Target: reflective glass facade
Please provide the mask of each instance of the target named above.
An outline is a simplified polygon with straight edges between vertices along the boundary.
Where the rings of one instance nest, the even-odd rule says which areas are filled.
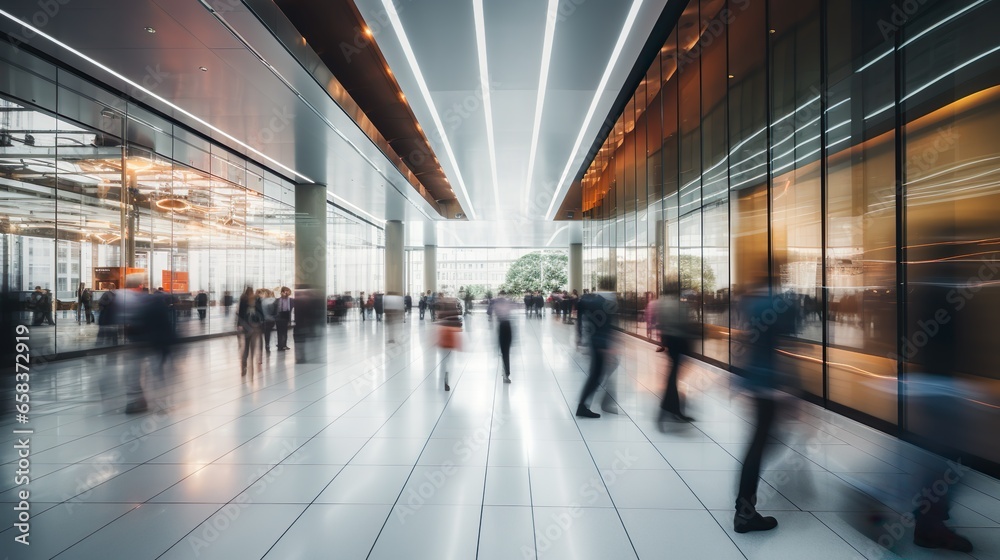
[[[774,291],[793,294],[801,309],[796,334],[783,349],[785,364],[802,391],[817,402],[919,440],[930,424],[906,380],[927,368],[942,347],[949,348],[951,375],[967,384],[960,416],[980,426],[997,424],[999,354],[992,350],[990,318],[1000,303],[995,284],[1000,202],[1000,136],[1000,39],[992,28],[1000,18],[1000,2],[924,2],[785,0],[692,0],[582,179],[585,220],[584,285],[592,287],[600,275],[616,275],[626,331],[649,337],[642,311],[664,281],[680,283],[682,297],[693,303],[703,326],[695,346],[699,354],[722,365],[732,365],[733,307],[740,290],[764,277]],[[1000,464],[1000,451],[972,434],[953,443],[962,450]],[[951,286],[944,303],[930,308],[921,290],[926,285]],[[948,322],[948,344],[937,333]]]
[[[43,324],[32,332],[32,353],[45,356],[127,344],[128,339],[118,321],[102,326],[103,295],[124,287],[126,275],[140,276],[147,289],[162,288],[173,296],[178,333],[184,338],[234,331],[236,301],[246,284],[259,288],[294,287],[294,183],[126,99],[28,53],[3,43],[0,49],[0,279],[19,299],[18,323],[29,325],[39,321]],[[381,289],[384,272],[382,230],[330,206],[328,231],[330,292]],[[36,301],[35,286],[48,293],[50,318]],[[81,288],[90,289],[90,318],[80,296]],[[208,300],[202,317],[195,302],[201,290]]]

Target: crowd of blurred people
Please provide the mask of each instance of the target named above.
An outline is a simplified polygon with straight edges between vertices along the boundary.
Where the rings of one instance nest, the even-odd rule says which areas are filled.
[[[781,393],[796,391],[780,358],[787,341],[801,329],[804,314],[814,314],[811,302],[790,291],[780,291],[763,279],[734,289],[731,321],[732,365],[751,407],[753,430],[742,458],[734,504],[733,529],[739,533],[773,530],[779,521],[757,511],[759,481],[770,438],[782,412]],[[620,297],[614,277],[601,277],[595,290],[553,292],[546,298],[538,291],[512,296],[504,291],[486,298],[486,313],[496,324],[496,340],[504,385],[511,383],[511,349],[514,338],[515,301],[522,300],[526,317],[541,317],[547,303],[553,318],[576,325],[577,345],[586,346],[590,362],[576,405],[575,416],[587,420],[620,413],[615,376],[621,365]],[[410,295],[375,292],[317,297],[309,287],[293,291],[285,286],[275,289],[246,287],[235,302],[241,376],[253,378],[261,370],[274,339],[276,352],[290,350],[290,332],[298,345],[321,335],[318,325],[348,316],[348,311],[357,306],[361,320],[386,321],[386,344],[405,342],[398,331],[415,304]],[[103,337],[125,336],[142,365],[127,373],[127,413],[144,412],[156,398],[156,388],[163,384],[176,340],[176,298],[162,290],[148,291],[139,276],[128,277],[124,289],[105,291],[97,301],[82,284],[78,293],[81,321],[92,322],[92,309],[100,310],[96,319]],[[696,360],[692,342],[703,335],[701,316],[677,284],[665,283],[658,298],[650,300],[644,315],[658,348],[665,355],[664,386],[656,426],[666,433],[674,423],[693,423],[681,387],[684,360]],[[952,376],[959,346],[951,316],[948,321],[939,320],[934,333],[910,360],[921,373],[912,378],[920,406],[946,419],[956,407]],[[462,332],[473,304],[466,298],[427,291],[416,298],[420,321],[429,316],[439,354],[444,390],[449,392],[454,351],[462,350]],[[973,544],[946,526],[951,500],[947,491],[918,504],[913,512],[914,542],[923,547],[970,551]],[[919,316],[940,317],[954,291],[948,283],[928,281],[915,290],[920,304],[912,310]],[[917,496],[936,484],[945,470],[930,465],[921,472],[914,491]],[[46,322],[46,292],[36,287],[34,323]],[[939,424],[930,434],[933,443],[945,443],[955,427]],[[208,302],[205,291],[199,291],[193,299],[201,320]]]

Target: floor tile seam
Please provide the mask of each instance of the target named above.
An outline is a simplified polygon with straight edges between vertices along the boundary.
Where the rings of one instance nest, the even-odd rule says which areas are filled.
[[[621,527],[627,538],[636,558],[639,558],[639,554],[635,544],[618,509],[607,483],[603,476],[600,476],[604,491],[615,510],[615,513],[619,520]],[[543,360],[545,368],[553,378],[557,386],[567,408],[571,411],[573,410],[571,405],[567,398],[566,393],[559,380],[552,368],[550,360]],[[579,421],[574,415],[574,422],[590,456],[592,463],[599,474],[601,473],[601,469],[580,427]],[[542,347],[541,351],[543,355],[551,354],[550,350]],[[536,340],[542,340],[537,335]],[[536,557],[537,555],[537,541],[536,543]]]
[[[495,363],[493,370],[493,374],[494,381],[493,385],[492,408],[490,416],[490,429],[487,437],[486,450],[486,463],[484,467],[483,486],[482,498],[480,508],[479,530],[477,534],[476,557],[478,560],[480,547],[482,541],[483,521],[486,504],[486,493],[488,488],[489,470],[489,453],[492,443],[492,435],[496,414],[497,399],[499,395],[499,385],[501,381],[498,374],[500,369],[500,363]]]
[[[852,549],[856,551],[860,557],[867,559],[869,557],[856,547],[837,531],[818,516],[817,517],[813,511],[808,511],[807,513],[825,527],[833,534],[840,539]],[[881,545],[875,544],[881,548]]]
[[[187,532],[179,538],[162,552],[156,556],[157,560],[161,558],[187,538],[207,521],[214,518],[217,515],[233,501],[230,501],[223,504],[209,515],[196,524]],[[216,505],[218,504],[210,502],[206,503],[186,502],[183,505],[190,504],[199,505]],[[167,505],[182,505],[182,503],[163,502]]]
[[[851,481],[849,478],[845,478],[842,474],[850,474],[845,472],[837,473],[838,472],[826,471],[833,476],[844,483],[849,485],[853,489],[868,498],[875,501],[882,506],[895,513],[902,515],[910,512],[909,508],[905,511],[900,511],[895,508],[878,497],[872,495],[863,488],[859,487],[856,483]],[[866,473],[859,471],[851,471],[854,472],[858,472],[862,474],[898,474],[896,473]]]
[[[87,487],[86,489],[66,497],[57,503],[60,505],[67,504],[76,498],[82,495],[92,491],[117,478],[142,466],[147,463],[128,463],[131,467],[118,473],[112,477],[105,480],[96,485]],[[68,464],[66,468],[82,464],[80,463]],[[60,469],[45,476],[51,475],[66,469]],[[90,470],[95,470],[100,463],[94,463],[94,468]],[[42,480],[46,477],[42,476],[37,480]],[[80,483],[80,478],[77,476],[77,482]],[[86,482],[85,477],[82,482]],[[81,487],[78,483],[77,488]]]
[[[775,487],[769,483],[765,482],[768,484],[784,499],[790,503],[801,511],[804,511],[799,506],[795,504],[796,503],[783,494],[780,489]],[[742,464],[742,462],[739,458],[734,456],[730,451],[717,442],[716,443],[717,446],[718,444],[721,449],[729,455]],[[824,466],[817,463],[816,463],[822,470],[822,472],[826,472],[832,475],[837,476],[837,478],[842,478],[835,473],[829,470],[825,467]],[[670,466],[673,467],[673,466],[662,453],[659,448],[656,448],[658,453],[659,453]],[[647,388],[633,376],[630,376],[634,379],[635,379],[637,384],[641,385],[648,390],[650,390]],[[875,459],[886,464],[886,465],[891,467],[893,466],[889,464],[882,461],[876,457],[873,456]],[[794,448],[792,448],[783,442],[780,442],[787,447],[789,447],[792,451],[797,452]],[[814,429],[825,432],[825,431],[820,428],[813,426]],[[716,441],[710,435],[706,434],[704,434],[708,437],[714,441]],[[807,461],[808,460],[812,460],[807,457],[803,455]],[[644,431],[640,430],[644,435],[646,435]],[[829,434],[833,437],[837,437],[833,434]],[[865,452],[862,450],[858,449],[858,451]],[[684,481],[686,486],[687,485],[687,481]],[[988,516],[984,515],[984,517],[990,518]],[[853,446],[850,447],[854,447],[856,450],[857,448]],[[714,471],[717,472],[723,472],[721,471]],[[705,364],[710,366],[712,366],[709,364]],[[720,372],[721,372],[725,370],[720,370]],[[651,439],[649,443],[652,443]],[[811,462],[815,463],[815,460]],[[854,487],[853,483],[851,486]],[[700,363],[704,363],[699,361],[698,361]],[[688,485],[689,489],[690,491],[690,485],[689,487]],[[697,499],[697,495],[695,494],[695,495]],[[655,445],[654,443],[654,447],[656,447]],[[674,469],[675,471],[676,473],[676,469]],[[693,489],[692,492],[694,494]],[[874,443],[876,442],[871,442]],[[846,444],[849,445],[851,444]],[[682,479],[683,481],[683,476]]]
[[[994,514],[988,514],[973,508],[968,505],[958,502],[961,505],[995,523],[1000,524],[1000,515]],[[962,484],[966,488],[968,492],[972,492],[976,495],[980,495],[988,499],[995,501],[1000,501],[992,496],[978,489]],[[953,503],[956,500],[952,499]]]
[[[136,420],[145,418],[156,415],[155,412],[148,413],[139,415],[129,418],[126,416],[122,421],[118,423],[87,435],[98,435],[106,431],[109,431]],[[183,421],[230,404],[232,401],[220,404],[219,405],[201,413],[177,419],[169,424],[162,426],[150,434],[143,434],[146,435],[150,435],[156,431],[176,424]],[[208,396],[219,393],[232,388],[232,386],[228,386],[219,389],[213,393],[209,393]],[[102,412],[101,414],[93,415],[90,417],[101,417],[104,413]],[[56,430],[63,426],[59,426],[49,429],[51,430]],[[79,422],[86,422],[86,418],[78,421]],[[232,420],[235,421],[236,417]]]
[[[710,516],[717,524],[723,532],[730,540],[735,548],[746,558],[746,556],[730,534],[721,524],[716,517],[711,515],[710,511],[704,502],[693,489],[690,485],[677,471],[666,457],[664,456],[662,451],[656,446],[645,432],[645,431],[640,428],[640,432],[646,437],[646,440],[656,451],[671,468],[672,471],[698,502],[703,510],[707,512]],[[617,506],[612,499],[612,504],[615,506],[616,512],[630,541],[632,544],[632,538]],[[626,415],[638,429],[638,425],[635,421],[622,406],[619,406],[619,410],[626,413]],[[593,459],[593,453],[590,449],[589,443],[584,437],[584,442]],[[643,385],[634,377],[632,377],[637,383],[645,388],[648,392],[653,393]],[[576,363],[578,368],[584,373],[586,373],[577,361]],[[638,552],[635,548],[634,542],[632,545],[637,557],[638,557]],[[606,488],[609,498],[611,498],[610,489]],[[724,448],[723,450],[728,454],[728,452]],[[562,393],[565,399],[565,392]],[[710,437],[706,434],[702,432],[705,436]],[[581,437],[583,437],[582,430],[581,432]],[[577,420],[577,424],[579,428],[579,423]],[[599,473],[601,469],[598,467]],[[789,501],[794,506],[795,504]],[[596,458],[595,460],[595,466],[596,464]],[[605,485],[607,487],[606,482]],[[603,475],[602,480],[603,482]]]
[[[115,522],[132,512],[138,509],[139,505],[134,505],[134,507],[128,509],[119,515],[115,517],[106,523],[95,529],[83,537],[70,544],[58,552],[54,553],[51,558],[56,558],[95,534],[100,531],[106,528]],[[98,504],[102,502],[94,502]]]
[[[206,415],[213,410],[229,406],[255,393],[274,386],[266,386],[229,400],[207,410],[190,417],[184,419],[184,420],[192,418],[196,416]],[[235,417],[231,420],[222,425],[218,426],[200,434],[195,438],[203,436],[212,431],[237,422],[253,413],[254,411],[259,410],[264,407],[279,401],[282,397],[277,398],[261,405],[261,406],[248,411]],[[294,373],[292,377],[298,377],[318,370],[325,366],[322,364],[315,364],[315,366],[306,370]],[[352,382],[353,378],[342,385],[328,392],[315,400],[318,400],[343,387]],[[216,393],[221,393],[224,391],[231,390],[238,385],[231,384],[224,388],[220,388]],[[324,379],[320,379],[313,382],[305,384],[301,389],[315,385],[324,381]],[[296,411],[300,412],[317,401],[314,401]],[[258,433],[257,435],[275,426],[272,425]],[[167,426],[163,426],[161,429],[171,426],[178,422],[176,422]],[[158,429],[148,435],[155,434]],[[286,419],[292,416],[293,415],[286,415]],[[359,377],[364,375],[366,373],[361,373]],[[340,417],[337,417],[331,423]]]
[[[366,558],[370,558],[396,507],[416,469],[419,458],[425,451],[433,433],[442,418],[447,407],[454,395],[454,391],[450,391],[445,405],[438,414],[438,417],[429,433],[418,457],[403,483],[399,492],[396,497],[387,514],[386,518],[373,541]],[[403,402],[404,403],[409,400],[422,384],[426,382],[441,366],[444,360],[443,356],[438,355],[439,360],[436,367],[429,371],[422,382],[416,385]],[[460,374],[455,377],[454,389],[458,388],[464,376]]]

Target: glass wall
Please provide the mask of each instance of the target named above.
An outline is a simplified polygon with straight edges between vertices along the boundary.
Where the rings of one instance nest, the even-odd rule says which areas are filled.
[[[294,220],[292,183],[259,166],[79,77],[4,44],[0,49],[0,123],[0,229],[3,283],[19,297],[19,323],[32,325],[32,352],[48,356],[129,343],[121,326],[130,309],[127,286],[170,293],[177,329],[183,338],[231,331],[235,328],[234,304],[245,285],[270,288],[294,283]]]
[[[383,291],[385,270],[384,258],[385,252],[384,230],[328,203],[328,223],[327,236],[328,256],[327,291],[328,296],[349,296],[357,299],[362,291],[367,295]]]
[[[990,27],[1000,19],[1000,3],[983,1],[896,3],[885,0],[822,2],[818,0],[691,0],[605,142],[582,176],[586,279],[617,275],[626,331],[648,337],[640,310],[664,283],[680,287],[670,296],[686,299],[703,324],[694,348],[708,360],[734,367],[732,346],[740,335],[732,316],[739,293],[760,284],[797,302],[796,329],[782,346],[782,367],[806,398],[914,439],[932,435],[941,415],[969,426],[1000,425],[1000,355],[992,351],[990,319],[1000,308],[997,285],[1000,194],[1000,38]],[[961,389],[950,410],[930,409],[917,388],[925,373],[949,374]],[[954,448],[1000,465],[1000,451],[987,440],[989,429],[952,441]]]
[[[438,247],[436,251],[437,279],[438,291],[454,296],[469,290],[477,301],[485,298],[488,292],[495,296],[504,284],[511,266],[525,255],[536,253],[561,256],[568,261],[568,251],[564,249],[495,248]],[[423,247],[407,251],[415,257],[408,261],[407,284],[410,293],[415,295],[427,290],[423,286]],[[567,270],[559,270],[549,274],[549,278],[557,277],[562,290],[566,288]],[[539,266],[537,278],[542,279],[548,271],[547,266]]]

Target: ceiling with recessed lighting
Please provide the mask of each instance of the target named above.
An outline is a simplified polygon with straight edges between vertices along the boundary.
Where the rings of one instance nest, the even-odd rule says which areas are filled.
[[[398,158],[372,139],[334,98],[343,93],[300,34],[283,22],[272,0],[143,0],[59,3],[57,12],[40,17],[37,2],[0,0],[0,31],[117,90],[127,92],[154,109],[294,180],[326,184],[334,202],[375,222],[407,221],[407,243],[476,246],[566,246],[576,228],[551,220],[667,0],[612,1],[608,0],[465,0],[406,1],[357,0],[358,7],[440,162],[469,221],[444,219],[397,163]]]
[[[667,0],[503,0],[437,0],[433,2],[374,0],[355,1],[419,121],[430,134],[433,148],[442,158],[453,184],[459,184],[459,198],[477,219],[502,222],[564,218],[554,215],[599,131]]]

